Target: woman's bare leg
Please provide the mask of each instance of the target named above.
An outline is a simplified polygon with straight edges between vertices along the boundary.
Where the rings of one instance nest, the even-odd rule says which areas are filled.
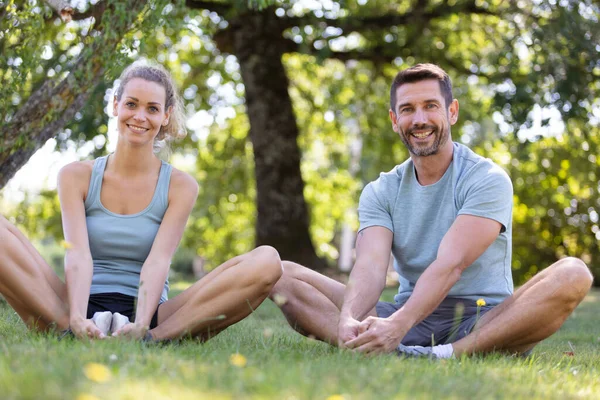
[[[234,258],[221,265],[182,293],[174,298],[162,304],[158,311],[158,326],[150,331],[153,338],[157,340],[178,338],[187,335],[208,339],[229,326],[246,317],[263,302],[282,273],[282,265],[278,253],[274,248],[267,246],[262,246],[248,253]]]
[[[59,278],[20,231],[7,221],[4,217],[0,216],[0,292],[28,326],[34,329],[45,330],[54,325],[59,329],[67,329],[69,324],[69,316],[67,302],[66,286]]]

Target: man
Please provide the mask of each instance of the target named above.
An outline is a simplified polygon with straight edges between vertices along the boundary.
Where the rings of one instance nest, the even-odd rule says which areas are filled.
[[[284,261],[284,274],[271,293],[272,298],[286,299],[280,307],[293,328],[306,335],[364,353],[383,353],[396,352],[409,355],[429,355],[440,358],[496,351],[525,355],[539,342],[555,332],[585,296],[592,284],[592,276],[585,264],[577,258],[564,258],[538,274],[513,294],[511,271],[512,186],[506,173],[492,162],[477,155],[465,146],[451,142],[450,128],[458,119],[459,103],[452,95],[452,86],[448,75],[436,65],[420,64],[399,73],[392,84],[390,116],[393,128],[409,150],[410,158],[365,187],[359,202],[360,227],[356,243],[356,260],[347,287],[298,264]],[[394,303],[377,302],[384,287],[390,249],[393,253],[401,287]]]

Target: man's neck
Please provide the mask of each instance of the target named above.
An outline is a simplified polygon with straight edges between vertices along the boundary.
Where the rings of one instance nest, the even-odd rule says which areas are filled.
[[[420,156],[410,155],[414,165],[418,182],[423,186],[431,185],[439,181],[443,176],[452,161],[454,148],[452,140],[448,140],[438,153],[434,155],[424,157]]]

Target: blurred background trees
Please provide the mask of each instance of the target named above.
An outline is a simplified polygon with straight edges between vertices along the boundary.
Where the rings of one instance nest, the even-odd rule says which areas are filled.
[[[390,2],[386,0],[265,1],[260,4],[242,1],[153,1],[137,6],[135,1],[79,2],[71,23],[64,22],[43,1],[0,1],[0,150],[0,177],[10,178],[19,164],[7,161],[12,154],[27,154],[53,136],[58,151],[78,147],[79,153],[93,158],[110,150],[108,108],[113,82],[126,64],[140,57],[158,60],[173,72],[187,105],[189,137],[174,147],[171,161],[187,169],[200,182],[200,195],[173,268],[190,271],[190,257],[200,255],[209,268],[258,244],[274,244],[284,257],[321,269],[338,261],[344,228],[357,229],[356,205],[362,186],[407,158],[407,153],[388,123],[389,83],[399,70],[419,62],[435,62],[450,72],[462,111],[452,136],[508,169],[514,184],[513,270],[518,283],[565,255],[581,256],[600,277],[598,240],[599,176],[598,146],[600,53],[599,5],[589,1],[549,1],[439,0]],[[12,218],[32,236],[62,239],[58,203],[52,190],[27,197],[11,211]],[[60,81],[69,85],[69,97],[43,112],[35,101],[39,88],[60,87]]]

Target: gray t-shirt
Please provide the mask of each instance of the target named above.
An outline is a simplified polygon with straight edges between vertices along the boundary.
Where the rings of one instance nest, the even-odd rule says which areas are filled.
[[[386,173],[381,173],[380,177],[366,186],[361,195],[359,205],[360,230],[373,226],[382,226],[393,232],[392,252],[395,260],[394,266],[399,275],[400,289],[394,300],[402,305],[409,298],[420,275],[436,258],[440,242],[458,215],[466,214],[493,219],[502,224],[501,232],[485,252],[470,266],[464,270],[459,281],[452,288],[447,296],[476,300],[482,297],[488,305],[498,304],[513,292],[511,269],[512,227],[512,201],[513,191],[510,179],[504,170],[491,161],[476,154],[464,145],[454,143],[453,160],[442,178],[432,185],[422,186],[417,180],[412,159],[408,160]]]

